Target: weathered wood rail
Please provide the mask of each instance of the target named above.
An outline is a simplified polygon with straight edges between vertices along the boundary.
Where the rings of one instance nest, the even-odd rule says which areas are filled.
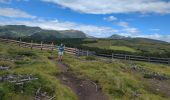
[[[43,42],[40,43],[42,44],[35,43],[34,44],[32,40],[31,43],[23,42],[21,40],[19,41],[7,39],[4,39],[0,38],[0,42],[10,43],[13,44],[21,46],[19,47],[24,47],[32,49],[36,49],[47,50],[51,50],[52,51],[57,50],[57,48],[53,43],[49,44],[43,44]],[[68,53],[72,54],[76,54],[76,50],[77,52],[76,48],[65,47],[65,52]]]
[[[104,57],[114,59],[122,59],[126,60],[139,61],[150,62],[157,63],[170,64],[170,58],[165,58],[151,57],[139,56],[131,55],[119,54],[115,54],[113,53],[109,55],[105,54],[97,54],[93,51],[83,50],[75,48],[67,47],[65,47],[65,52],[68,53],[78,56],[89,56],[91,55],[100,57]],[[56,47],[53,43],[49,44],[43,44],[43,42],[40,43],[42,44],[35,43],[34,44],[32,40],[31,43],[23,42],[21,40],[19,41],[7,39],[4,39],[0,38],[0,42],[10,43],[18,45],[21,47],[25,47],[33,49],[49,50],[53,51],[58,49]]]
[[[97,54],[97,56],[98,56],[114,59],[122,59],[126,60],[139,61],[149,62],[158,63],[166,64],[170,64],[170,58],[165,58],[151,57],[140,56],[130,55],[120,54],[116,54],[112,53],[111,55],[101,54]]]

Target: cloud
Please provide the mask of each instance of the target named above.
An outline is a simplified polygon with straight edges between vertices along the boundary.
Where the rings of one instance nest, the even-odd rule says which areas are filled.
[[[104,20],[108,21],[112,21],[119,20],[114,16],[108,16],[110,17],[105,17]]]
[[[117,25],[122,27],[126,27],[124,28],[128,27],[129,27],[129,26],[128,22],[124,22],[122,21],[123,22],[118,22]]]
[[[11,0],[0,0],[0,3],[5,4],[9,4],[13,1]],[[12,0],[15,1],[20,2],[21,1],[28,2],[30,0]]]
[[[154,28],[150,29],[150,31],[159,31],[161,30],[157,28]]]
[[[0,18],[0,21],[4,23],[0,23],[0,25],[21,25],[34,26],[38,26],[44,29],[61,30],[66,30],[73,29],[82,31],[86,33],[87,35],[92,36],[98,37],[100,38],[104,37],[108,37],[113,34],[118,32],[119,31],[110,27],[98,26],[92,25],[88,25],[76,23],[74,22],[60,21],[56,19],[54,20],[48,20],[40,19],[36,20],[38,19],[32,20],[16,20],[10,19]]]
[[[32,18],[30,19],[36,18],[36,17],[29,14],[21,10],[12,8],[0,8],[0,16],[8,17],[15,18]]]
[[[0,3],[2,3],[6,4],[10,2],[12,0],[0,0]]]
[[[135,37],[141,37],[153,39],[165,41],[170,42],[170,35],[163,35],[159,34],[155,33],[157,34],[145,35],[139,35]]]
[[[69,8],[75,11],[92,14],[103,14],[120,13],[130,13],[134,12],[145,13],[154,13],[165,14],[169,14],[170,12],[170,1],[168,0],[43,0],[41,1],[54,3],[56,4],[64,7]]]
[[[138,34],[142,33],[136,28],[134,28],[130,27],[132,28],[129,27],[122,30],[125,31],[123,32],[130,33],[132,35]]]

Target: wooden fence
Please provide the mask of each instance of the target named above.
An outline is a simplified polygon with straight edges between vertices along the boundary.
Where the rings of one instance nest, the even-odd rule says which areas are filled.
[[[89,56],[91,55],[100,57],[104,57],[114,59],[112,58],[119,59],[130,60],[139,61],[152,62],[157,63],[170,64],[170,58],[163,58],[153,57],[137,56],[131,55],[119,54],[115,54],[113,53],[109,55],[103,54],[97,54],[93,51],[83,50],[75,48],[65,47],[65,52],[71,54],[78,56]],[[36,48],[34,49],[48,50],[52,50],[50,51],[56,50],[56,46],[53,43],[49,44],[44,44],[42,41],[41,44],[35,43],[34,44],[32,40],[31,43],[23,42],[21,40],[19,41],[7,39],[4,39],[0,38],[0,42],[3,42],[15,44],[20,46],[21,47],[26,47],[32,49]]]
[[[49,44],[44,44],[42,41],[41,44],[35,43],[34,44],[32,40],[31,43],[23,42],[21,40],[19,41],[7,39],[4,39],[0,38],[0,42],[2,42],[14,44],[21,46],[19,47],[24,47],[32,49],[36,49],[47,50],[51,50],[52,51],[57,50],[57,48],[53,43]],[[65,52],[68,53],[72,54],[76,54],[77,50],[76,48],[65,47]]]
[[[137,61],[152,62],[155,63],[170,64],[170,58],[164,58],[152,57],[138,56],[130,55],[120,54],[116,54],[112,53],[111,55],[101,54],[96,54],[97,56],[109,58],[113,59],[115,59],[113,58],[118,59],[130,60]]]

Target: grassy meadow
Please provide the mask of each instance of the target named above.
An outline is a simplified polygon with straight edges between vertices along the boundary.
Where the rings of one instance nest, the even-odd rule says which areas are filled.
[[[99,40],[95,43],[91,43],[83,44],[85,46],[92,47],[96,47],[102,49],[116,50],[122,51],[133,52],[137,52],[137,50],[133,48],[123,45],[113,45],[114,41],[113,43],[113,40]],[[84,40],[87,41],[91,41],[89,40]]]
[[[54,61],[50,61],[48,58],[52,53],[47,51],[33,50],[28,49],[24,48],[20,48],[20,47],[9,44],[6,44],[0,43],[0,56],[2,57],[0,62],[0,66],[9,66],[10,68],[10,70],[4,71],[0,71],[0,75],[14,74],[21,75],[26,74],[30,74],[34,75],[40,79],[36,80],[26,83],[23,89],[24,89],[24,92],[22,93],[21,94],[19,89],[18,91],[17,89],[14,84],[13,84],[6,82],[0,82],[0,100],[33,100],[34,98],[35,93],[40,86],[42,88],[40,89],[49,93],[54,96],[56,100],[76,100],[77,98],[75,94],[67,87],[61,84],[59,80],[56,78],[57,74],[61,73],[61,70],[57,67],[56,66],[56,62]],[[57,56],[55,52],[54,51],[52,55]],[[5,58],[12,59],[10,60],[5,60]]]
[[[169,90],[170,84],[170,80],[160,80],[149,78],[145,78],[146,74],[136,70],[132,70],[132,66],[137,66],[143,69],[148,71],[146,72],[156,72],[169,78],[170,76],[170,66],[168,65],[157,64],[142,62],[135,62],[122,60],[98,58],[89,56],[90,57],[76,57],[72,55],[66,54],[64,57],[64,63],[69,66],[69,71],[74,74],[78,77],[84,79],[90,79],[96,83],[100,88],[106,96],[108,96],[109,100],[170,100]],[[64,85],[57,79],[57,75],[63,72],[57,67],[56,62],[48,59],[48,57],[57,57],[55,50],[54,52],[37,50],[31,50],[26,48],[22,48],[9,44],[0,43],[0,55],[1,57],[0,66],[9,66],[11,69],[4,71],[0,71],[0,75],[13,74],[21,75],[24,74],[32,74],[40,79],[29,82],[23,87],[24,91],[22,94],[13,84],[6,82],[0,82],[0,99],[5,100],[20,100],[24,98],[26,100],[32,100],[37,89],[41,86],[43,91],[47,91],[51,95],[55,95],[55,100],[77,100],[76,94],[71,91],[71,89]],[[162,87],[158,87],[161,85]]]
[[[97,40],[91,39],[85,39],[84,41],[88,42],[81,45],[89,47],[94,48],[95,48],[95,47],[99,49],[108,50],[112,50],[112,52],[122,53],[124,52],[132,54],[136,53],[136,54],[140,55],[160,57],[169,57],[170,51],[170,44],[168,43],[163,42],[159,41],[150,40],[144,39],[95,39]],[[89,41],[96,41],[91,43]],[[106,51],[105,53],[107,53]]]
[[[130,70],[133,65],[139,66],[149,71],[159,72],[160,73],[166,75],[170,78],[170,66],[168,65],[154,64],[142,62],[133,62],[117,60],[110,60],[98,58],[92,59],[94,60],[89,60],[89,58],[84,57],[77,59],[71,56],[67,56],[69,57],[65,57],[65,63],[66,63],[70,66],[70,70],[80,77],[81,78],[87,78],[87,77],[94,81],[100,86],[102,91],[111,99],[109,100],[168,100],[170,99],[170,95],[165,93],[166,91],[162,90],[158,91],[156,91],[157,87],[158,84],[153,81],[158,81],[156,80],[148,79],[144,78],[144,75],[140,73]],[[161,85],[170,83],[169,79],[168,81],[163,81]],[[155,89],[150,89],[150,88],[154,88]]]

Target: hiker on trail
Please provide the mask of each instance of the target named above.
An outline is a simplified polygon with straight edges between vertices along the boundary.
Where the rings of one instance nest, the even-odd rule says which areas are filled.
[[[64,44],[61,43],[59,47],[58,48],[58,61],[62,61],[62,55],[63,57],[65,47]]]

